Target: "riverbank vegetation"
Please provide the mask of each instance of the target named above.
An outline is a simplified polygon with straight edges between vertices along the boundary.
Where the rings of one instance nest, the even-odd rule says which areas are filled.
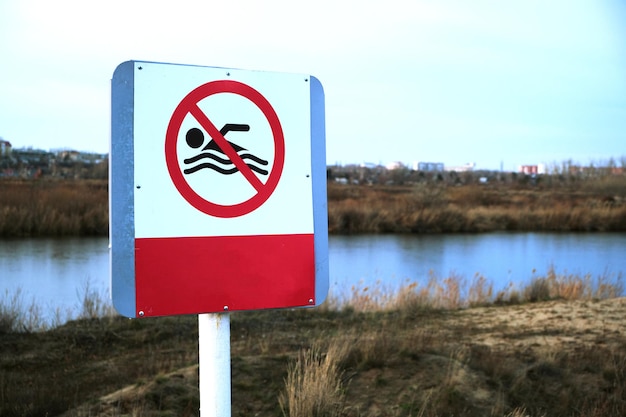
[[[507,183],[501,182],[452,185],[435,181],[406,185],[369,186],[334,183],[328,183],[329,233],[347,234],[356,233],[468,233],[500,231],[626,231],[626,176],[607,176],[586,180],[563,182],[544,177],[540,182]]]
[[[108,232],[108,186],[106,180],[24,180],[12,179],[0,179],[0,237],[76,236],[106,236]]]
[[[560,175],[531,176],[518,174],[498,177],[459,175],[448,173],[444,176],[432,174],[417,176],[415,182],[391,182],[385,185],[338,182],[332,179],[328,183],[328,212],[329,234],[382,233],[467,233],[501,231],[573,231],[580,232],[607,231],[626,231],[626,175],[605,175],[586,178]],[[0,237],[72,236],[91,235],[107,236],[108,231],[108,185],[106,180],[32,180],[0,179]]]
[[[530,417],[553,416],[582,417],[626,415],[626,299],[614,297],[623,293],[621,277],[564,276],[551,271],[536,275],[526,287],[496,291],[479,275],[468,283],[454,276],[420,286],[410,284],[394,295],[375,288],[355,289],[350,300],[331,300],[320,308],[231,313],[232,416],[325,416],[363,417],[386,416],[493,416]],[[199,414],[197,317],[185,316],[127,320],[102,309],[97,295],[86,290],[79,319],[46,330],[32,331],[24,320],[28,315],[15,314],[16,302],[0,308],[0,318],[9,311],[18,323],[0,328],[0,416],[19,416],[191,416]]]

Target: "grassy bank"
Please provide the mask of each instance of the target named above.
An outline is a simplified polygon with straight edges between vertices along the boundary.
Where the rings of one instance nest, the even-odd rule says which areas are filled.
[[[350,185],[328,182],[328,212],[329,232],[335,234],[372,233],[455,233],[501,231],[626,231],[626,176],[606,176],[591,179],[563,182],[549,177],[538,184],[497,182],[486,184],[475,183],[460,185],[430,181],[408,185],[388,185],[384,186]],[[0,237],[31,236],[97,235],[106,236],[108,231],[108,198],[106,181],[90,180],[57,180],[23,181],[0,179]]]
[[[75,236],[106,236],[108,232],[108,186],[106,181],[98,180],[27,180],[1,179],[0,184],[0,237]]]
[[[332,301],[321,308],[237,313],[231,315],[232,394],[233,416],[341,416],[352,417],[397,416],[589,416],[626,415],[626,299],[613,297],[623,292],[621,278],[560,276],[549,270],[524,288],[494,293],[487,282],[478,278],[467,285],[453,277],[423,287],[409,286],[393,296],[375,289],[357,289],[348,304],[337,305]],[[92,318],[83,318],[46,331],[6,330],[0,339],[0,416],[188,416],[199,415],[197,318],[188,316],[133,320],[112,316]]]
[[[329,232],[342,234],[355,233],[441,233],[511,231],[626,231],[626,177],[615,176],[564,184],[523,185],[498,183],[494,184],[474,184],[455,186],[434,183],[418,184],[407,186],[368,186],[346,185],[331,183],[328,188],[329,212]]]

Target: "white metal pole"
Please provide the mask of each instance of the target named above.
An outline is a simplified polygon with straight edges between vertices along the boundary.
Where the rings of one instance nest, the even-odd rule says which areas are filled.
[[[229,313],[217,313],[215,314],[199,314],[198,318],[199,328],[199,383],[200,417],[231,417],[231,383],[230,320]]]

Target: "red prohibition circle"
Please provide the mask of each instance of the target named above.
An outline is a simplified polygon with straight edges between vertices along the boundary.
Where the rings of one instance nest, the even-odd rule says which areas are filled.
[[[165,144],[165,150],[166,162],[169,174],[175,186],[184,199],[195,208],[208,215],[223,218],[230,218],[242,216],[256,210],[268,199],[275,189],[280,179],[284,164],[285,148],[283,130],[277,115],[268,100],[256,90],[248,85],[234,80],[220,80],[206,83],[192,90],[179,104],[172,114],[166,133]],[[184,177],[178,158],[177,145],[180,129],[184,119],[189,113],[193,116],[227,155],[245,178],[256,189],[257,193],[247,200],[231,205],[222,205],[207,200],[198,194],[188,183]],[[252,171],[238,155],[211,121],[197,105],[200,101],[212,95],[221,93],[230,93],[239,95],[249,100],[259,108],[269,123],[272,132],[274,144],[274,161],[267,181],[263,184]]]

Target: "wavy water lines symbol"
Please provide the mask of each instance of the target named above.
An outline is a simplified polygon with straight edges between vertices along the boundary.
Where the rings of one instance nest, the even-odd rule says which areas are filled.
[[[225,175],[230,175],[239,171],[239,170],[212,138],[205,147],[203,147],[200,153],[183,161],[185,165],[192,165],[188,168],[184,169],[184,174],[191,174],[204,169],[209,169]],[[247,149],[229,141],[228,143],[247,166],[253,171],[261,175],[267,175],[269,170],[262,168],[268,165],[268,161],[261,158],[251,153]],[[186,137],[187,144],[192,148],[200,148],[204,143],[204,134],[200,129],[192,128],[187,132]],[[230,131],[249,131],[249,125],[241,124],[227,124],[220,129],[220,133],[223,137]]]

